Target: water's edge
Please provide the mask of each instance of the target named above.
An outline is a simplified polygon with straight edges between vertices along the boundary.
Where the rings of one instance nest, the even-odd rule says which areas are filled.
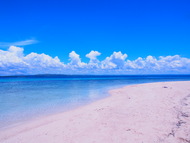
[[[0,90],[2,91],[2,95],[0,95],[0,129],[11,127],[26,121],[31,120],[38,118],[71,110],[75,109],[101,99],[105,98],[109,96],[109,90],[123,87],[128,85],[137,84],[150,83],[155,82],[178,81],[185,81],[190,80],[190,75],[188,75],[154,76],[149,76],[98,76],[94,76],[90,78],[90,76],[68,77],[70,78],[60,77],[43,77],[39,76],[35,77],[6,77],[0,78]]]

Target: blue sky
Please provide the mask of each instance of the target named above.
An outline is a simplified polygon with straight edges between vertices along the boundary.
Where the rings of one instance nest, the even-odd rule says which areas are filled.
[[[190,55],[190,1],[188,0],[100,0],[48,0],[44,1],[30,0],[7,0],[5,1],[1,0],[0,5],[0,16],[1,20],[0,25],[0,50],[7,51],[10,46],[16,46],[24,48],[24,55],[27,55],[33,52],[39,54],[43,53],[53,58],[57,56],[62,63],[69,63],[69,53],[75,51],[80,57],[84,63],[88,63],[90,59],[85,56],[93,50],[102,53],[98,57],[98,61],[104,61],[106,57],[110,57],[115,52],[121,51],[122,54],[127,54],[125,61],[129,60],[134,61],[140,57],[145,58],[150,55],[158,60],[160,55],[164,57],[177,55],[189,59]],[[5,70],[2,74],[6,73]]]

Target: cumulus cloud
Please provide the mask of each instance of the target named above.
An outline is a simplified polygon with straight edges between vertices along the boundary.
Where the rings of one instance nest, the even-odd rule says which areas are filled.
[[[90,59],[90,60],[87,67],[89,68],[87,69],[96,69],[100,67],[100,62],[97,58],[97,56],[100,56],[101,54],[101,53],[97,51],[93,51],[93,49],[90,53],[86,54],[86,57]]]
[[[120,52],[113,52],[113,54],[108,57],[106,57],[103,61],[99,61],[97,57],[101,55],[101,53],[97,51],[92,51],[85,56],[91,60],[87,63],[82,62],[80,55],[73,51],[69,54],[69,63],[64,64],[58,57],[52,57],[44,53],[40,54],[33,52],[27,55],[24,54],[24,49],[20,47],[14,46],[10,46],[8,50],[0,50],[0,75],[7,75],[30,74],[87,74],[166,74],[173,73],[177,74],[180,73],[185,74],[183,73],[190,74],[190,58],[181,57],[180,55],[168,56],[161,56],[157,58],[150,55],[144,58],[139,56],[136,60],[131,60],[127,59],[127,54]]]
[[[7,50],[9,51],[6,51],[0,50],[0,65],[4,67],[4,66],[13,65],[17,63],[20,64],[22,61],[23,53],[23,49],[18,47],[12,46]]]
[[[142,73],[155,73],[159,74],[176,73],[190,73],[190,59],[186,58],[184,58],[178,55],[173,55],[175,56],[164,56],[166,57],[161,56],[158,58],[152,57],[154,56],[147,56],[146,58],[142,58],[140,57],[133,61],[127,60],[126,64],[128,68],[128,69],[132,69],[132,70],[137,72],[138,71]]]
[[[100,56],[102,54],[100,52],[96,51],[91,51],[90,53],[86,54],[86,57],[90,59],[90,63],[97,63],[99,60],[98,61],[97,56]]]
[[[14,42],[0,42],[0,47],[4,47],[17,46],[22,46],[34,44],[38,42],[39,41],[31,39],[29,40],[20,41]]]
[[[23,48],[14,46],[11,46],[7,51],[1,50],[0,51],[0,74],[23,74],[31,74],[48,73],[53,72],[51,73],[56,73],[62,68],[63,70],[64,65],[65,64],[61,63],[58,57],[53,58],[48,55],[44,54],[31,53],[25,56],[23,52],[24,50]]]
[[[165,56],[167,57],[160,56],[158,61],[161,67],[161,69],[169,70],[178,71],[182,71],[187,70],[187,71],[189,70],[190,72],[190,59],[186,58],[184,58],[178,55],[173,55],[175,56]]]
[[[30,54],[24,57],[23,60],[31,66],[35,67],[38,66],[45,68],[48,67],[57,67],[62,66],[62,64],[57,56],[54,58],[50,57],[50,56],[43,53],[41,54],[34,53],[30,53]]]
[[[70,62],[69,65],[72,67],[76,67],[74,68],[78,67],[82,67],[85,66],[85,63],[81,62],[80,54],[79,56],[75,51],[71,51],[73,52],[69,53],[69,56],[70,60],[69,58]]]
[[[113,54],[109,57],[108,57],[103,61],[102,62],[102,68],[104,69],[108,69],[106,68],[111,69],[115,68],[120,69],[125,67],[125,61],[127,57],[127,54],[123,54],[119,51],[120,52],[113,52]]]

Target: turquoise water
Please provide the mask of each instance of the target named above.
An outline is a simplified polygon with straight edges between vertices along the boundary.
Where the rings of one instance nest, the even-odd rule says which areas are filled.
[[[126,85],[144,83],[166,81],[179,81],[190,80],[190,75],[157,75],[135,76],[78,76],[52,75],[38,75],[36,76],[26,76],[4,77],[0,77],[0,128],[7,127],[19,122],[27,120],[34,118],[43,116],[57,112],[60,112],[72,109],[77,107],[94,101],[100,99],[105,98],[108,94],[108,90],[115,88],[121,87]]]

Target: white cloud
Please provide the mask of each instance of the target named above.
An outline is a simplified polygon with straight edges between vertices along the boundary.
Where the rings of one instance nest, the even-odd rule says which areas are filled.
[[[148,56],[145,58],[144,59],[140,57],[133,61],[127,60],[126,64],[128,68],[129,69],[133,69],[133,71],[144,73],[159,73],[157,74],[166,73],[190,73],[190,59],[181,57],[179,55],[176,55],[172,56],[165,56],[167,57],[160,56],[157,60],[156,58],[152,56]]]
[[[120,69],[125,67],[125,61],[127,57],[127,54],[123,54],[119,51],[120,52],[113,52],[113,54],[109,57],[108,57],[103,61],[102,62],[102,68],[105,69],[111,69],[115,68]]]
[[[90,63],[85,63],[81,61],[80,55],[73,51],[69,54],[69,58],[70,62],[66,64],[62,63],[58,57],[52,57],[46,54],[42,53],[43,54],[33,53],[33,52],[27,55],[24,54],[24,49],[20,47],[10,46],[8,50],[0,50],[0,75],[4,75],[27,74],[60,74],[118,74],[161,74],[176,73],[176,74],[180,73],[185,74],[183,73],[190,74],[190,59],[182,57],[178,55],[170,56],[164,56],[166,57],[161,56],[157,58],[150,55],[144,58],[140,57],[135,60],[131,60],[127,59],[127,54],[123,54],[122,52],[113,52],[113,54],[101,61],[98,60],[97,55],[98,57],[101,53],[97,51],[92,51],[85,56],[90,59]]]
[[[7,50],[9,51],[6,51],[0,50],[0,59],[1,65],[4,64],[4,65],[17,63],[21,63],[22,61],[22,59],[21,59],[23,56],[23,48],[15,47],[16,46],[12,46]]]
[[[69,64],[71,68],[75,67],[74,68],[78,67],[82,67],[86,65],[85,63],[81,62],[81,60],[80,55],[79,55],[74,51],[73,51],[70,53],[69,54],[70,60],[69,58],[70,62]]]
[[[100,52],[96,51],[91,51],[90,53],[86,54],[86,57],[90,59],[90,63],[97,63],[99,60],[98,61],[97,56],[100,56],[102,54]]]
[[[24,49],[19,47],[14,46],[10,46],[8,50],[10,53],[18,57],[23,57],[23,53]]]
[[[48,55],[44,54],[31,53],[25,56],[24,55],[23,50],[24,52],[24,49],[19,47],[12,46],[6,51],[0,50],[0,75],[3,74],[31,74],[48,73],[53,72],[51,73],[56,73],[60,72],[60,68],[62,71],[64,67],[64,64],[60,62],[59,58],[57,57],[53,58]]]
[[[181,57],[178,55],[174,55],[176,56],[165,56],[167,57],[160,56],[159,59],[159,63],[162,69],[168,70],[179,71],[183,72],[185,70],[190,71],[190,59]]]
[[[93,49],[90,53],[86,54],[86,57],[90,59],[90,60],[87,67],[89,68],[87,69],[96,69],[100,67],[100,62],[97,58],[97,56],[100,56],[101,54],[101,53],[97,51],[93,51]]]
[[[34,53],[30,53],[30,54],[24,57],[23,60],[27,63],[31,65],[29,66],[34,66],[32,67],[39,66],[44,68],[49,67],[57,67],[62,66],[62,64],[59,59],[58,57],[53,58],[48,55],[44,54],[45,53],[40,54]]]
[[[145,59],[144,61],[143,58],[140,57],[135,60],[133,61],[128,60],[126,65],[127,65],[128,68],[135,69],[140,70],[138,69],[143,69],[145,67],[146,63]]]
[[[4,47],[17,46],[22,46],[34,44],[38,42],[37,40],[24,40],[24,41],[10,42],[0,42],[0,47]]]

